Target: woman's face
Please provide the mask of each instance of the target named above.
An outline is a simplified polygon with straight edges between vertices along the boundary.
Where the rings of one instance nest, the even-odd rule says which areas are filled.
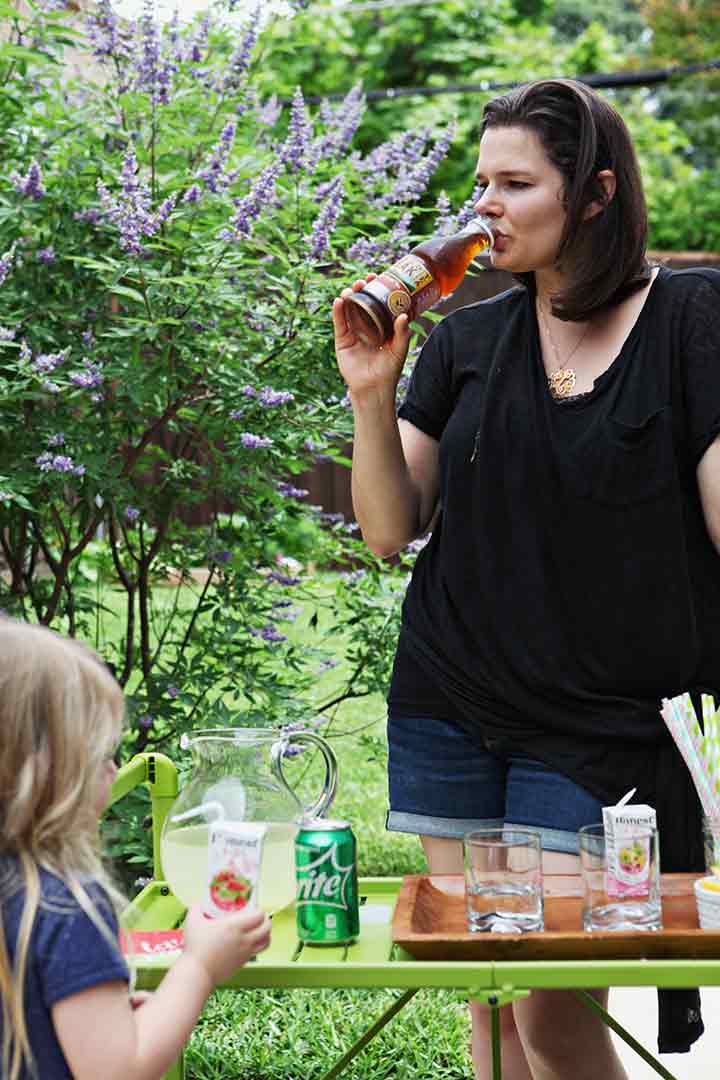
[[[484,188],[475,210],[492,218],[496,229],[496,242],[492,265],[511,272],[557,271],[556,260],[565,220],[563,175],[548,159],[537,135],[527,127],[490,127],[482,136],[476,177]]]

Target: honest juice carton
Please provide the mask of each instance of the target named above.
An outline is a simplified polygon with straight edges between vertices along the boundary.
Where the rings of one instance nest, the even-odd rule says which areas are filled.
[[[654,808],[643,804],[603,807],[603,821],[605,836],[606,866],[606,892],[608,896],[623,898],[647,896],[650,886],[652,839],[656,824],[656,816]]]
[[[219,917],[251,907],[257,907],[263,844],[267,826],[252,823],[223,820],[212,823],[209,828],[207,891],[204,904],[205,913],[212,917]]]

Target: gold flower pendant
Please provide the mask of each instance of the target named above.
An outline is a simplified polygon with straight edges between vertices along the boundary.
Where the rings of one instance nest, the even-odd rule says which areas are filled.
[[[572,396],[576,381],[576,373],[573,369],[567,368],[561,368],[548,376],[548,387],[553,398],[559,400]]]

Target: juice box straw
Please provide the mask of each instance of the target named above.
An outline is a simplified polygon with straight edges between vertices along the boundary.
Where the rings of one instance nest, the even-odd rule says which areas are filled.
[[[706,816],[712,817],[720,815],[720,798],[716,793],[714,779],[709,770],[709,764],[699,747],[696,733],[691,731],[688,704],[682,697],[664,700],[662,711],[663,718],[681,753],[690,772]],[[692,718],[697,726],[697,720],[692,712]]]

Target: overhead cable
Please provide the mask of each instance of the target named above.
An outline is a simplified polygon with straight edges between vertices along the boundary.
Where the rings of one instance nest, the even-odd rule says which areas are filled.
[[[676,78],[720,69],[720,58],[704,62],[665,68],[634,71],[630,70],[614,73],[577,75],[571,77],[576,81],[584,83],[597,89],[613,89],[625,87],[651,86]],[[529,80],[499,81],[484,80],[471,83],[448,83],[441,86],[401,87],[364,91],[364,97],[369,101],[411,96],[432,96],[451,93],[483,93],[491,91],[509,89],[522,85]],[[345,92],[320,95],[308,95],[304,99],[307,104],[315,104],[324,101],[345,99]],[[290,104],[290,99],[279,98],[281,104]]]

